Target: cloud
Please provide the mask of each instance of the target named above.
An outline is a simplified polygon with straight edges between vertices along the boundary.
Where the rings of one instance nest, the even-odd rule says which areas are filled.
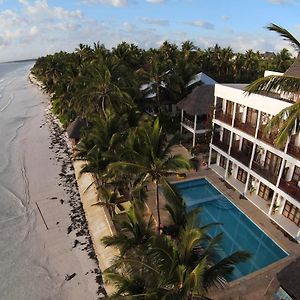
[[[202,29],[213,30],[215,28],[214,24],[211,23],[207,21],[203,20],[195,20],[193,21],[189,21],[185,22],[186,24],[194,26],[204,28]]]
[[[142,17],[142,21],[147,24],[151,25],[162,26],[167,26],[169,25],[169,21],[165,19],[156,19],[144,17],[143,19]]]
[[[97,4],[110,5],[116,7],[124,7],[128,5],[129,4],[128,0],[83,0],[85,1],[81,1],[85,4]]]
[[[146,0],[147,2],[155,4],[164,3],[168,1],[166,0]]]
[[[227,21],[231,18],[230,17],[225,15],[221,17],[222,20],[226,22]]]

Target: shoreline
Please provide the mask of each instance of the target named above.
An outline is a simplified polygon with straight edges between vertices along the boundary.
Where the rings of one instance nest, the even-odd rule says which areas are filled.
[[[98,200],[98,194],[92,174],[80,172],[84,161],[78,161],[73,159],[72,148],[71,143],[65,131],[56,116],[52,113],[49,95],[45,93],[48,100],[47,107],[44,113],[51,133],[50,138],[50,149],[58,154],[58,161],[62,162],[62,169],[59,174],[60,180],[65,181],[68,193],[73,193],[72,197],[76,197],[80,204],[79,206],[70,204],[71,208],[71,212],[70,216],[72,223],[68,228],[68,235],[77,230],[74,243],[75,247],[80,243],[76,237],[86,236],[88,240],[88,244],[84,249],[87,253],[90,259],[94,260],[99,268],[96,275],[96,281],[99,286],[97,295],[104,296],[113,292],[113,287],[107,283],[104,284],[101,272],[110,266],[115,256],[118,255],[117,250],[109,248],[105,248],[100,241],[101,237],[113,234],[112,226],[103,207],[93,205]],[[30,72],[29,77],[30,84],[37,86],[42,91],[43,85]],[[61,155],[60,150],[55,148],[60,148],[64,149],[64,159],[61,159]],[[72,188],[75,184],[76,188],[76,194]],[[69,166],[69,172],[66,171]]]

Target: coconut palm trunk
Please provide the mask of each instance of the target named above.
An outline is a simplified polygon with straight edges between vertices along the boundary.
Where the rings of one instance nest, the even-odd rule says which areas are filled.
[[[158,232],[160,232],[161,226],[160,208],[159,193],[159,188],[158,181],[156,181],[156,200],[157,216],[158,228]]]

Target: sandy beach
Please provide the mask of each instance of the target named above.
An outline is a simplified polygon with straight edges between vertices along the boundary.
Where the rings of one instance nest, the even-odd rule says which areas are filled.
[[[54,121],[53,117],[49,110],[49,103],[48,96],[40,91],[37,87],[28,82],[29,88],[34,89],[35,95],[41,99],[40,104],[36,106],[34,115],[26,121],[20,133],[21,137],[21,146],[23,150],[24,168],[28,185],[28,194],[30,201],[30,205],[33,209],[36,216],[36,222],[33,227],[31,234],[39,243],[33,247],[34,254],[41,259],[41,263],[48,271],[51,284],[55,291],[50,299],[103,299],[105,291],[102,287],[100,272],[96,262],[83,211],[75,180],[70,151],[58,125]],[[41,295],[41,299],[49,299]]]

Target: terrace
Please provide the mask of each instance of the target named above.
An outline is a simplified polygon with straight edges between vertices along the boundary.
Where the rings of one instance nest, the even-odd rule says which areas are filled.
[[[231,114],[225,113],[222,111],[217,111],[215,115],[215,119],[219,120],[230,125],[232,124],[232,122],[233,116]]]
[[[229,148],[229,143],[226,141],[221,141],[219,137],[218,136],[214,136],[212,140],[212,144],[216,146],[222,150],[227,153]]]
[[[258,163],[255,161],[253,161],[252,164],[252,169],[258,174],[268,180],[275,185],[276,185],[277,180],[278,176],[274,174],[275,173],[271,170],[267,168],[266,168],[259,163]]]
[[[287,153],[296,158],[296,159],[300,159],[300,147],[295,145],[295,143],[291,141],[288,145]]]
[[[293,181],[287,181],[283,179],[280,180],[279,188],[283,190],[286,193],[295,199],[300,202],[300,188],[297,184],[297,182]]]
[[[255,126],[254,126],[250,123],[245,123],[240,120],[236,119],[234,123],[234,127],[235,127],[253,136],[255,135]]]
[[[249,167],[249,164],[251,159],[251,155],[246,154],[244,151],[240,150],[239,150],[237,146],[233,146],[230,151],[230,155],[246,166]]]

